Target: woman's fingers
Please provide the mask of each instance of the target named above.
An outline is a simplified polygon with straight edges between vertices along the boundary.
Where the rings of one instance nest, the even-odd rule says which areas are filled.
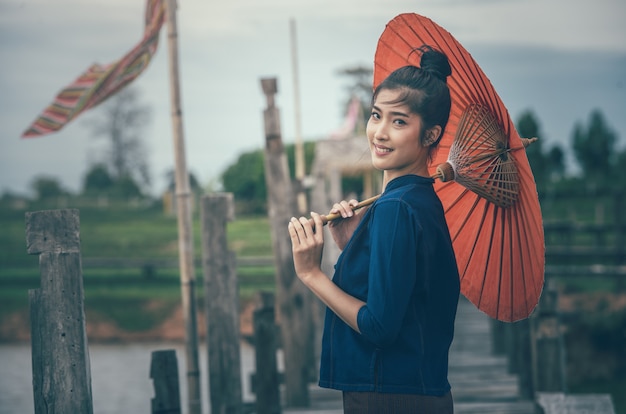
[[[348,218],[354,216],[354,208],[358,205],[358,201],[354,199],[348,201],[344,200],[334,204],[332,209],[330,211],[331,214],[339,214],[343,218]]]
[[[297,218],[292,217],[288,225],[289,232],[292,242],[296,242],[299,244],[313,244],[323,242],[323,237],[322,232],[316,232],[316,229],[323,229],[323,218],[319,214],[312,212],[311,215],[311,220],[304,217]]]
[[[323,217],[319,214],[314,212],[310,212],[314,227],[312,229],[314,232],[315,237],[320,241],[323,241],[323,235],[324,217]],[[311,221],[307,220],[310,225]],[[319,231],[316,230],[319,229]]]
[[[294,218],[292,218],[289,223],[288,226],[288,231],[290,235],[292,242],[292,244],[299,243],[299,238],[296,227],[297,225],[297,220]]]

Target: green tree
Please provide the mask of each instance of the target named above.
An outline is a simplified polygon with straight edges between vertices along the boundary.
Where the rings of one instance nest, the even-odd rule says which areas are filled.
[[[521,115],[517,123],[517,129],[521,137],[530,138],[535,137],[539,139],[525,149],[538,189],[542,190],[547,188],[550,184],[562,178],[565,172],[564,155],[563,151],[559,146],[555,145],[546,152],[544,146],[545,142],[542,136],[540,125],[534,113],[530,110],[526,110]]]
[[[222,184],[224,191],[232,192],[235,198],[236,205],[239,213],[246,214],[265,214],[267,211],[267,189],[265,180],[264,151],[261,149],[241,154],[235,163],[228,167],[221,175]],[[304,148],[306,168],[306,173],[309,175],[315,153],[315,142],[304,142]],[[295,176],[295,144],[286,144],[285,150],[292,180]]]
[[[243,214],[260,214],[266,212],[266,206],[267,192],[264,174],[264,155],[263,150],[257,150],[252,152],[248,152],[241,154],[235,163],[230,166],[223,172],[221,177],[224,190],[233,193],[238,211]]]
[[[106,165],[99,163],[92,166],[85,176],[83,184],[83,194],[100,194],[105,193],[111,190],[115,183],[106,166]]]
[[[202,188],[199,182],[193,172],[189,172],[188,175],[190,190],[194,193],[199,194],[202,192]],[[175,182],[175,170],[171,169],[166,172],[167,187],[169,191],[173,193],[175,190],[176,183]]]
[[[125,199],[141,197],[142,195],[141,189],[133,178],[133,177],[126,175],[116,179],[112,188],[111,187],[111,192],[114,197]]]
[[[151,112],[149,107],[140,103],[138,90],[131,88],[125,88],[112,97],[99,109],[98,116],[91,119],[90,125],[94,136],[108,139],[108,148],[100,162],[107,166],[110,174],[114,181],[119,181],[121,187],[127,188],[128,180],[134,180],[134,187],[139,187],[138,183],[148,187],[151,183],[146,152],[142,140],[144,129],[150,120]]]
[[[54,198],[68,194],[68,192],[63,189],[59,181],[55,178],[47,176],[37,176],[32,182],[31,186],[35,194],[36,199],[40,201],[48,200]]]
[[[535,137],[539,139],[526,148],[526,154],[538,187],[542,187],[546,185],[548,176],[549,165],[543,150],[543,140],[541,139],[540,128],[539,124],[531,110],[524,111],[517,122],[517,129],[520,137],[531,138]]]
[[[617,153],[615,148],[617,141],[617,136],[608,125],[602,113],[597,109],[591,112],[587,127],[579,122],[575,126],[572,134],[573,152],[581,168],[585,178],[589,185],[595,188],[599,188],[606,187],[611,181],[611,175],[616,167]]]

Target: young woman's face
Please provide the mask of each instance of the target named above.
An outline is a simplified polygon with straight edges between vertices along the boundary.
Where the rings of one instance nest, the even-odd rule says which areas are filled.
[[[385,172],[386,181],[400,176],[409,174],[429,176],[427,167],[428,153],[428,146],[424,146],[421,139],[422,121],[421,116],[410,112],[409,107],[404,104],[389,104],[397,99],[400,91],[383,89],[379,93],[373,105],[371,115],[368,122],[366,131],[369,143],[372,161],[374,167]]]

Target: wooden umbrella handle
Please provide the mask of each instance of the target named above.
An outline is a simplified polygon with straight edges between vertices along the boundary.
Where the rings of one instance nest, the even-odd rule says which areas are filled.
[[[370,205],[374,203],[380,196],[380,194],[375,196],[374,196],[359,202],[354,208],[353,206],[353,211],[355,211],[359,209]],[[334,214],[322,215],[321,217],[324,224],[326,224],[330,221],[337,219],[342,217],[339,213],[332,213]]]

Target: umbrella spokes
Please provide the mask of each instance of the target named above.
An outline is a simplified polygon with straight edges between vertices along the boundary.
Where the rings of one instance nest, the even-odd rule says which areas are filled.
[[[446,163],[439,165],[433,177],[445,182],[453,180],[499,207],[509,208],[517,201],[519,193],[519,179],[517,169],[513,158],[509,156],[510,152],[524,148],[537,138],[524,140],[522,146],[511,148],[506,135],[503,129],[490,109],[483,105],[477,104],[470,104],[463,112]]]

